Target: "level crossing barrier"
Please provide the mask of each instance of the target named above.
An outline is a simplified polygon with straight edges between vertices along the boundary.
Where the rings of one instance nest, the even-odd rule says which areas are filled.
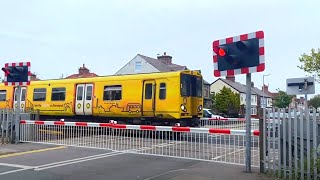
[[[246,130],[246,119],[244,118],[201,118],[200,121],[200,127],[209,128],[228,129]],[[254,130],[258,130],[259,128],[259,119],[252,118],[251,121],[251,129]]]
[[[131,125],[108,123],[65,122],[61,121],[36,121],[22,120],[20,126],[20,141],[25,142],[41,143],[82,147],[92,148],[105,149],[127,153],[133,153],[171,157],[217,162],[221,162],[241,165],[245,164],[245,130],[224,129],[204,128],[176,127],[164,126]],[[252,166],[259,166],[259,130],[252,130]]]

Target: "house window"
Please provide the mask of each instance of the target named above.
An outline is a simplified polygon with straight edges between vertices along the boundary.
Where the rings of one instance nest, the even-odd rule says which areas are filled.
[[[120,85],[116,85],[114,86],[105,86],[104,89],[104,93],[103,100],[121,100],[122,98],[122,86]]]
[[[52,88],[52,92],[51,101],[64,101],[65,99],[66,92],[66,88],[62,87],[64,88]]]
[[[0,101],[6,101],[6,90],[0,90]]]
[[[166,97],[166,84],[164,83],[160,83],[160,88],[159,99],[165,99]]]
[[[257,108],[254,106],[252,106],[251,109],[251,115],[256,115],[257,113]]]
[[[135,61],[135,71],[141,71],[142,67],[142,62],[141,61],[137,61],[136,63]]]
[[[34,90],[33,97],[33,101],[45,101],[46,99],[46,88],[37,88],[35,89]]]

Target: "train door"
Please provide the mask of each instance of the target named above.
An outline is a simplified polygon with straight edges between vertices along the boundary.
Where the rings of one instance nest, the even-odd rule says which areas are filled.
[[[155,114],[155,81],[153,80],[145,80],[143,84],[143,95],[142,100],[143,98],[143,102],[142,106],[143,108],[142,112],[143,116],[148,116],[146,117],[154,116]]]
[[[18,105],[17,93],[17,89],[15,86],[14,93],[14,110],[20,106],[20,111],[24,112],[26,104],[26,89],[27,91],[26,87],[21,87],[20,101],[20,105]]]
[[[93,84],[78,84],[76,88],[76,96],[75,111],[77,115],[92,115],[92,100],[93,88]]]

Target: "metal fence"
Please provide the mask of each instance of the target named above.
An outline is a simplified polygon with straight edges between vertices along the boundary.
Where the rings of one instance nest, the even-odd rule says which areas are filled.
[[[267,112],[266,119],[264,123],[264,128],[266,131],[260,135],[265,135],[264,138],[264,167],[266,172],[278,177],[285,179],[320,179],[320,170],[319,147],[320,142],[319,135],[320,135],[319,128],[319,120],[315,109],[313,109],[313,113],[309,113],[309,110],[305,111],[289,110],[282,109],[276,113],[274,108],[273,110]]]
[[[200,121],[200,127],[209,128],[230,129],[245,130],[246,128],[246,122],[245,118],[201,118]],[[259,128],[259,119],[251,119],[251,129],[254,130],[258,130]]]
[[[1,141],[0,139],[0,144],[4,144],[13,143],[14,141],[15,134],[14,133],[14,114],[12,109],[0,109],[0,135]]]
[[[17,118],[15,111],[12,109],[7,108],[5,109],[0,109],[0,144],[16,143],[19,142],[15,140],[17,139],[19,133],[18,128],[16,131],[16,123],[19,124],[17,121],[20,119],[27,119],[25,118],[32,120],[36,119],[39,117],[38,112],[33,112],[31,111],[27,113],[19,113]]]
[[[129,125],[106,123],[63,122],[41,121],[21,121],[20,128],[20,141],[25,142],[42,143],[93,148],[106,149],[128,153],[135,153],[162,156],[209,161],[230,163],[244,165],[245,163],[245,131],[241,130],[202,128],[176,127],[153,126],[137,125]],[[252,165],[258,167],[259,165],[259,131],[255,129],[252,133]]]

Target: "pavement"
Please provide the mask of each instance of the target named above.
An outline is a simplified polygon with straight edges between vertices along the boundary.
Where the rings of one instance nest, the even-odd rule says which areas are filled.
[[[244,173],[245,167],[237,165],[226,164],[218,162],[209,162],[187,159],[129,153],[92,148],[86,148],[62,146],[27,143],[21,143],[16,145],[14,144],[0,145],[0,179],[21,180],[67,180],[71,179],[84,180],[90,179],[94,180],[104,179],[113,180],[160,180],[164,179],[169,180],[234,180],[243,180],[272,179],[258,173],[258,169],[252,168],[253,173]]]

